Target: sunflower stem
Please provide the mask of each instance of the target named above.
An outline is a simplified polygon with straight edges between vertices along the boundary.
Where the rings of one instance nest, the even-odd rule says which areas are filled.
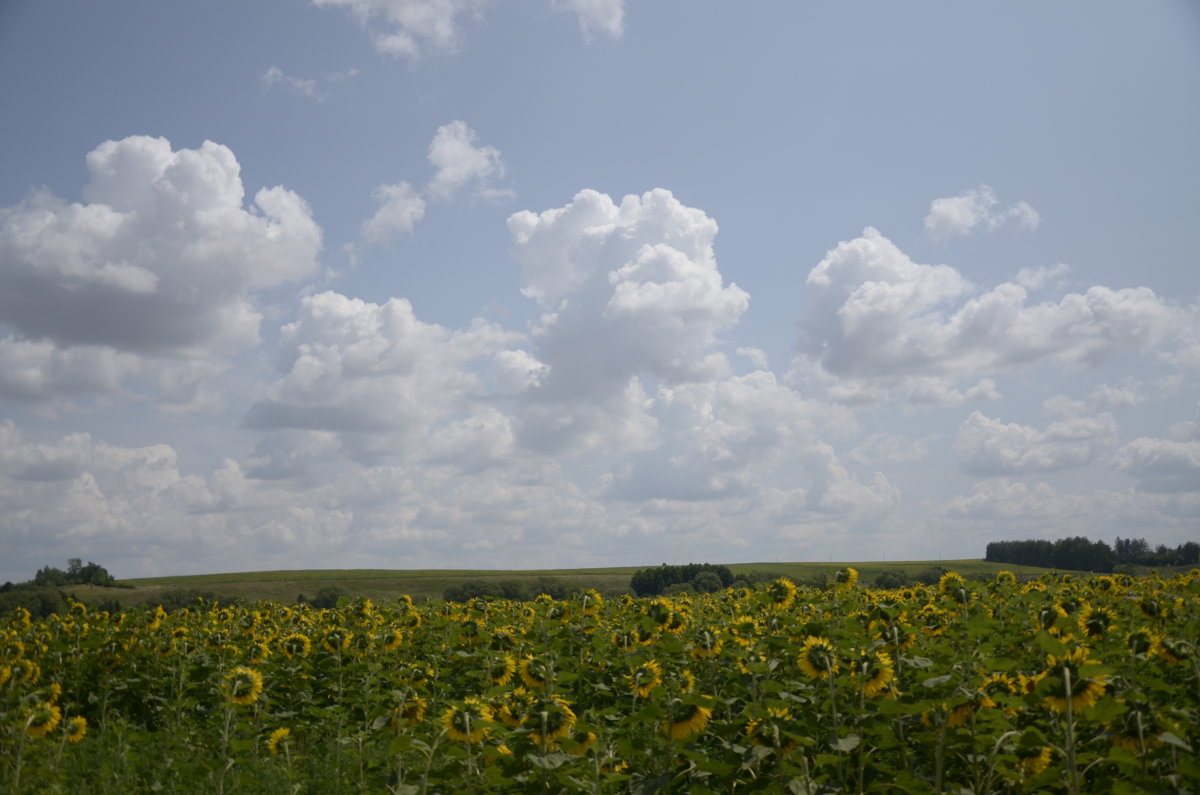
[[[1066,753],[1070,792],[1074,795],[1079,795],[1080,791],[1075,755],[1074,728],[1073,714],[1071,670],[1069,665],[1063,665],[1063,674],[1065,691],[1066,713],[1065,727],[1066,735]]]

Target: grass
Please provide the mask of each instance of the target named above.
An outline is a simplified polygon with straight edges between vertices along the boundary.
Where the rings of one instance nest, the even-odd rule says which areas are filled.
[[[609,596],[628,592],[630,577],[643,566],[601,568],[524,570],[438,569],[410,570],[367,569],[292,570],[171,576],[124,580],[120,583],[132,588],[105,588],[77,585],[66,590],[76,598],[85,601],[116,599],[124,607],[155,603],[167,591],[192,590],[251,601],[268,600],[293,603],[302,593],[311,599],[322,586],[341,586],[353,596],[363,596],[376,601],[386,601],[407,594],[417,601],[440,600],[445,589],[472,580],[525,580],[550,576],[565,583],[571,590],[593,588]],[[827,580],[837,569],[850,566],[859,570],[862,583],[870,584],[880,572],[899,572],[911,576],[938,566],[972,579],[989,578],[1002,569],[1033,577],[1047,570],[1036,567],[991,563],[978,559],[957,560],[857,562],[766,562],[727,564],[735,575],[755,572],[786,576],[798,581]]]

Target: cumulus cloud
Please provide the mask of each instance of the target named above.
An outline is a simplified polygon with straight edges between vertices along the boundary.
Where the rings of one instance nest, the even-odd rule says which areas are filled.
[[[578,16],[580,28],[584,35],[589,40],[601,33],[618,39],[623,33],[624,0],[552,0],[555,7],[573,12]]]
[[[1059,263],[1052,267],[1040,267],[1024,268],[1019,271],[1014,279],[1017,284],[1030,291],[1040,290],[1051,284],[1059,284],[1071,270],[1070,266],[1065,263]]]
[[[520,424],[525,437],[552,446],[574,435],[603,439],[603,429],[592,423],[613,421],[613,412],[640,412],[639,384],[646,379],[671,385],[726,376],[730,368],[723,354],[714,349],[720,332],[737,322],[748,306],[749,296],[734,284],[724,285],[711,245],[718,226],[700,210],[684,206],[666,190],[655,190],[640,196],[626,196],[619,205],[606,195],[585,189],[565,206],[537,213],[522,211],[508,218],[514,257],[523,265],[523,294],[537,301],[545,311],[533,332],[533,355],[548,368],[527,404],[530,413]],[[628,414],[621,427],[648,427]]]
[[[482,198],[511,198],[511,191],[494,188],[491,181],[504,177],[505,168],[500,152],[494,146],[478,146],[478,135],[461,120],[456,120],[438,128],[428,150],[428,160],[437,172],[426,187],[427,194],[436,200],[447,201],[453,198],[457,192],[468,185],[475,185],[475,195]]]
[[[367,243],[377,243],[386,242],[401,233],[411,233],[416,223],[424,217],[426,205],[424,200],[413,186],[407,182],[403,181],[393,185],[384,184],[375,189],[373,196],[380,205],[376,213],[362,225],[362,234]]]
[[[811,272],[807,280],[812,301],[802,323],[801,352],[830,374],[851,384],[857,379],[893,387],[915,377],[961,379],[1010,370],[1040,361],[1054,360],[1075,365],[1096,366],[1120,351],[1160,349],[1160,357],[1198,324],[1194,312],[1170,304],[1145,287],[1115,289],[1096,285],[1081,293],[1068,293],[1056,301],[1029,304],[1026,288],[1007,282],[968,298],[974,289],[955,269],[945,265],[918,265],[875,229],[868,227],[859,238],[837,244]]]
[[[871,434],[851,450],[847,457],[851,462],[862,465],[871,465],[908,463],[924,459],[932,454],[934,442],[940,438],[941,434],[932,434],[917,438],[912,438],[888,432]]]
[[[103,143],[86,157],[91,182],[83,189],[85,203],[69,203],[44,190],[36,190],[18,205],[0,209],[0,321],[16,332],[3,343],[3,356],[25,362],[21,377],[4,379],[12,392],[16,380],[29,395],[42,396],[50,389],[111,389],[140,359],[215,359],[257,343],[261,316],[252,299],[253,291],[308,277],[317,270],[322,234],[303,198],[282,187],[261,189],[247,210],[238,162],[229,148],[207,141],[198,149],[173,150],[167,139],[138,136]],[[91,366],[64,368],[63,362],[78,362],[87,355],[96,357]]]
[[[1140,437],[1125,445],[1113,455],[1113,463],[1118,470],[1137,478],[1139,488],[1144,491],[1156,493],[1200,492],[1200,441],[1191,440],[1185,441]]]
[[[931,204],[929,213],[924,220],[925,233],[933,240],[940,241],[955,236],[968,234],[979,227],[991,230],[1010,223],[1016,224],[1019,228],[1030,231],[1036,229],[1040,222],[1040,216],[1034,208],[1022,201],[1004,209],[997,209],[998,200],[993,189],[985,184],[954,197],[935,199]]]
[[[1044,431],[1014,423],[1004,423],[975,410],[959,428],[954,450],[960,459],[960,469],[971,474],[990,476],[1036,473],[1083,466],[1096,460],[1116,443],[1117,427],[1112,415],[1104,414],[1093,417],[1078,417],[1051,423]]]
[[[482,395],[481,378],[469,368],[476,360],[488,359],[522,337],[480,320],[461,332],[420,321],[407,300],[394,298],[381,305],[347,297],[334,292],[326,292],[302,299],[297,319],[282,328],[278,364],[283,377],[252,405],[245,420],[252,428],[319,430],[365,435],[357,444],[377,453],[398,437],[378,437],[385,432],[410,440],[421,438],[431,427],[465,409],[470,398]]]
[[[376,49],[383,53],[416,61],[430,52],[454,52],[461,44],[461,18],[468,17],[479,19],[488,0],[311,0],[318,7],[339,7],[350,13],[360,24],[369,29]]]
[[[973,538],[980,549],[989,541],[1011,538],[1041,537],[1051,539],[1075,535],[1099,537],[1152,535],[1162,543],[1175,544],[1192,539],[1196,520],[1200,518],[1200,495],[1194,493],[1172,494],[1154,494],[1133,490],[1096,489],[1086,492],[1063,491],[1043,482],[1031,485],[1004,478],[984,480],[975,485],[968,494],[940,502],[928,502],[923,505],[930,526],[935,532],[952,533],[959,538]]]

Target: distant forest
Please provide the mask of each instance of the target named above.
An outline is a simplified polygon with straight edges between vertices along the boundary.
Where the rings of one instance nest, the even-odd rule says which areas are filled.
[[[1102,541],[1093,542],[1082,536],[1055,540],[995,541],[987,544],[985,561],[1091,572],[1112,572],[1123,566],[1182,566],[1200,563],[1200,542],[1187,542],[1172,549],[1160,544],[1152,549],[1146,539],[1123,539],[1118,536],[1113,547]]]

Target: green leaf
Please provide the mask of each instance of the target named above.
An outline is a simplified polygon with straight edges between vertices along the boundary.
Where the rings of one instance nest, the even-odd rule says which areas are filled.
[[[1065,652],[1066,647],[1061,641],[1045,632],[1040,632],[1036,638],[1036,645],[1042,651],[1048,654],[1060,655]]]
[[[1165,744],[1173,746],[1192,754],[1192,747],[1186,742],[1174,734],[1169,732],[1164,732],[1158,736],[1158,739]]]
[[[846,736],[830,742],[831,748],[840,752],[847,753],[853,750],[859,746],[861,739],[857,734],[850,734]]]
[[[532,764],[537,767],[549,770],[556,769],[571,760],[570,756],[561,752],[552,752],[547,754],[539,754],[531,753],[526,755],[526,759]]]
[[[935,688],[952,680],[952,675],[947,674],[928,678],[922,681],[922,686],[926,688]]]

